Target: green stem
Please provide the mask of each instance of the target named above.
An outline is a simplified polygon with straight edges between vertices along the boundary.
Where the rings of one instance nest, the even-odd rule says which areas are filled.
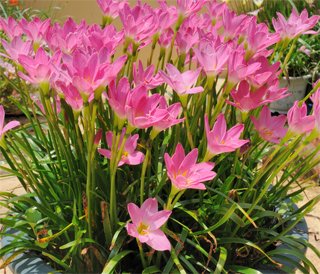
[[[143,250],[141,242],[137,239],[137,242],[139,249],[140,256],[143,267],[145,270],[147,267],[147,265]]]
[[[183,111],[185,119],[185,123],[187,131],[187,137],[189,144],[192,150],[194,148],[194,144],[192,134],[190,128],[189,122],[187,114],[187,108],[185,107],[183,107]]]
[[[141,206],[144,200],[145,184],[145,175],[149,161],[149,160],[151,153],[152,141],[149,141],[149,145],[147,142],[147,150],[146,155],[143,162],[141,174],[140,183],[140,204]]]

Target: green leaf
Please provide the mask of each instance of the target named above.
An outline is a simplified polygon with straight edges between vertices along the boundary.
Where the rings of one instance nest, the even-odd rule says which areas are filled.
[[[230,267],[229,265],[229,270],[231,270],[237,273],[250,274],[263,274],[263,273],[255,269],[248,267],[244,266],[232,265]]]
[[[142,274],[150,274],[157,273],[161,273],[161,272],[158,267],[154,266],[149,266],[151,267],[148,267],[142,271]]]
[[[29,225],[33,225],[34,226],[38,221],[42,219],[42,215],[41,212],[40,212],[34,207],[30,207],[32,208],[27,209],[25,216],[26,220],[31,224]]]
[[[107,262],[103,269],[102,273],[107,273],[105,274],[113,273],[114,270],[117,265],[124,257],[133,252],[134,251],[129,250],[125,250],[114,256],[111,260]]]
[[[223,270],[225,273],[224,269],[224,266],[226,262],[227,258],[227,251],[224,247],[220,247],[220,254],[219,258],[218,263],[214,272],[214,274],[220,274]]]

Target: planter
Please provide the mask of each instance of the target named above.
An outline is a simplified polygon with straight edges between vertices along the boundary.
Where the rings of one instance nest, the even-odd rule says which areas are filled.
[[[292,94],[292,95],[277,101],[270,104],[270,107],[271,111],[286,114],[287,112],[293,105],[296,100],[300,100],[304,98],[306,93],[306,90],[308,82],[311,78],[311,75],[305,75],[307,76],[295,77],[289,77],[289,81],[285,78],[280,79],[279,84],[280,87],[286,87],[288,88],[288,92]]]
[[[20,274],[39,273],[43,274],[50,273],[60,273],[55,270],[48,264],[40,258],[38,256],[37,258],[35,254],[29,253],[31,254],[24,253],[17,256],[12,263],[8,264],[11,271],[15,274]],[[1,238],[1,246],[3,247],[10,243],[13,239],[13,237],[8,236]],[[8,233],[14,234],[18,234],[19,233],[13,230],[9,230]],[[5,259],[9,258],[12,254],[6,254]]]
[[[19,274],[38,273],[45,274],[60,273],[55,270],[48,264],[40,258],[33,254],[29,254],[23,253],[18,256],[9,266],[10,270],[15,274]],[[288,235],[290,235],[308,240],[308,228],[305,219],[302,219],[297,225]],[[264,265],[257,270],[264,274],[281,274],[286,272],[278,269],[272,265]],[[272,258],[285,266],[290,269],[292,269],[292,274],[296,270],[295,267],[288,262],[274,255]],[[5,246],[13,240],[13,237],[7,236],[1,239],[1,246]],[[282,244],[275,248],[278,250],[291,248],[286,245],[287,244]],[[296,261],[296,257],[283,253],[286,257]],[[11,234],[17,233],[13,229]],[[7,258],[12,254],[9,254],[5,257]],[[304,254],[306,251],[305,247]]]

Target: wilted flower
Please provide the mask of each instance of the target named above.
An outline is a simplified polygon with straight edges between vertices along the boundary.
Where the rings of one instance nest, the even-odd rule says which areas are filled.
[[[129,203],[127,207],[132,223],[128,223],[126,226],[127,231],[129,235],[138,239],[142,243],[146,243],[155,250],[160,251],[171,250],[171,245],[169,241],[164,233],[161,229],[161,226],[165,224],[171,215],[172,211],[168,210],[164,210],[158,211],[158,201],[154,198],[149,198],[141,205],[141,209],[133,203]]]

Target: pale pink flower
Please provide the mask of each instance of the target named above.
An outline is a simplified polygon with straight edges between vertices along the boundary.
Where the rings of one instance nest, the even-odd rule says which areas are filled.
[[[179,143],[176,148],[175,153],[170,157],[168,153],[165,153],[164,158],[167,170],[167,174],[175,188],[179,190],[190,189],[198,189],[202,190],[206,189],[203,183],[204,182],[212,180],[217,174],[212,170],[214,167],[214,163],[208,162],[197,163],[198,153],[198,149],[196,148],[186,155],[184,150],[181,144]]]
[[[272,22],[275,29],[276,33],[280,34],[282,40],[290,39],[290,40],[303,34],[315,34],[316,32],[310,30],[316,25],[319,20],[320,16],[314,15],[308,18],[308,13],[306,9],[303,10],[300,15],[295,9],[292,9],[292,12],[290,16],[287,21],[281,13],[277,12],[278,17],[277,19],[273,18]]]
[[[131,92],[130,85],[130,84],[127,78],[121,78],[117,86],[116,85],[116,81],[112,81],[109,86],[107,98],[108,98],[108,102],[110,106],[115,113],[119,118],[123,120],[126,119],[126,107],[128,99],[128,95],[129,97]]]
[[[20,125],[20,122],[18,121],[11,121],[5,125],[5,111],[3,106],[1,104],[0,107],[0,139],[1,141],[4,137],[4,134],[11,129],[16,127]]]
[[[6,18],[0,18],[0,30],[4,31],[7,37],[11,40],[15,37],[21,36],[23,33],[23,31],[20,25],[14,18],[10,17]]]
[[[132,223],[128,223],[126,226],[127,231],[129,235],[138,239],[141,243],[145,243],[155,250],[160,251],[171,250],[171,245],[169,241],[164,233],[161,229],[161,226],[165,224],[171,215],[172,211],[168,210],[164,210],[158,211],[158,201],[154,198],[149,198],[141,205],[141,209],[133,203],[129,203],[127,207]]]
[[[7,54],[0,54],[12,60],[17,63],[18,63],[18,59],[20,55],[28,55],[26,56],[32,55],[32,49],[33,51],[32,43],[31,41],[27,41],[25,42],[22,40],[20,36],[16,37],[14,37],[10,42],[4,41],[6,40],[1,40],[3,48],[4,48]]]
[[[238,147],[239,148],[250,141],[239,139],[241,134],[244,129],[244,124],[238,124],[232,127],[231,129],[227,130],[227,126],[225,118],[223,114],[220,114],[217,119],[214,125],[212,130],[210,132],[210,127],[207,115],[205,118],[205,128],[207,140],[207,153],[212,157],[222,153],[235,151]]]
[[[295,101],[294,105],[289,109],[287,116],[289,128],[290,131],[297,134],[309,133],[310,132],[314,129],[315,125],[315,117],[311,115],[307,116],[307,107],[305,103],[300,107],[298,105],[299,101]]]
[[[28,76],[21,72],[19,72],[19,76],[25,80],[35,85],[49,85],[50,79],[55,71],[55,65],[58,65],[60,62],[61,56],[60,52],[56,52],[52,57],[48,55],[44,49],[41,46],[37,51],[34,57],[25,55],[21,55],[18,59],[20,63],[28,74]]]
[[[155,34],[158,30],[159,23],[157,15],[152,7],[146,4],[142,4],[139,2],[135,7],[131,9],[129,5],[125,4],[119,12],[119,16],[122,22],[124,30],[126,37],[130,38],[136,43],[140,43],[145,41],[150,42],[151,37]]]
[[[121,166],[125,164],[132,165],[138,165],[142,163],[144,159],[144,154],[141,152],[136,150],[138,140],[140,135],[136,134],[132,136],[129,136],[125,142],[124,148],[122,152],[122,153],[118,166]],[[111,159],[111,152],[113,135],[112,131],[108,131],[106,134],[106,139],[109,149],[98,149],[98,152],[105,157],[109,159]],[[119,143],[118,150],[117,148],[118,154],[126,131],[125,127],[124,129],[123,127]]]
[[[302,45],[304,46],[302,46],[297,50],[305,54],[306,54],[309,58],[311,54],[311,50],[306,48],[306,46]]]
[[[155,9],[156,12],[159,19],[160,24],[159,25],[159,32],[162,33],[169,28],[174,25],[174,24],[177,20],[178,16],[177,12],[177,8],[174,6],[168,6],[165,0],[158,0],[159,6],[159,8]]]
[[[151,127],[155,124],[167,117],[168,113],[167,109],[161,108],[160,103],[163,97],[159,94],[154,94],[148,97],[148,92],[145,86],[140,86],[134,89],[133,89],[129,97],[125,109],[126,114],[129,124],[134,128],[142,128],[140,129]]]
[[[51,20],[50,19],[42,20],[36,17],[31,20],[33,21],[28,21],[24,18],[20,21],[20,25],[23,30],[23,33],[31,40],[35,43],[40,45],[45,39],[45,37],[50,27]]]
[[[181,119],[177,119],[181,112],[181,105],[180,103],[176,103],[169,106],[168,106],[166,101],[164,97],[162,97],[159,106],[167,111],[167,115],[163,117],[164,118],[154,124],[153,127],[156,132],[160,132],[169,128],[174,125],[175,125],[184,121],[184,118]]]
[[[185,95],[198,93],[203,91],[203,87],[200,86],[196,87],[192,87],[195,85],[201,70],[199,67],[196,71],[190,70],[189,70],[182,73],[174,66],[172,64],[168,64],[166,65],[167,75],[164,71],[159,71],[159,73],[162,78],[179,96],[183,96]]]
[[[167,28],[169,29],[164,30],[161,34],[158,40],[158,42],[160,46],[160,47],[164,48],[168,48],[170,46],[174,33],[174,32],[171,28]]]
[[[202,67],[206,74],[211,76],[215,76],[219,75],[222,71],[226,69],[226,65],[230,55],[231,51],[230,47],[226,44],[221,43],[220,39],[216,37],[211,39],[202,39],[199,44],[199,48],[195,48],[193,49],[197,59]]]
[[[118,17],[119,13],[119,9],[120,11],[123,7],[125,3],[126,4],[129,2],[126,0],[97,0],[97,2],[100,8],[104,14],[104,16],[114,19]]]
[[[136,86],[143,85],[147,87],[147,89],[153,89],[163,84],[163,80],[161,78],[159,74],[154,75],[154,65],[151,65],[144,70],[143,66],[141,61],[139,59],[139,63],[137,68],[135,62],[133,65],[133,79]]]
[[[198,12],[204,5],[207,1],[208,0],[177,0],[177,8],[178,12],[181,16],[186,17],[190,15],[191,14]]]
[[[286,115],[272,116],[270,111],[267,106],[264,106],[261,111],[260,114],[259,118],[254,118],[256,117],[251,116],[251,119],[253,123],[261,138],[267,141],[274,143],[280,143],[280,141],[286,134],[287,130],[284,126],[286,122]]]

